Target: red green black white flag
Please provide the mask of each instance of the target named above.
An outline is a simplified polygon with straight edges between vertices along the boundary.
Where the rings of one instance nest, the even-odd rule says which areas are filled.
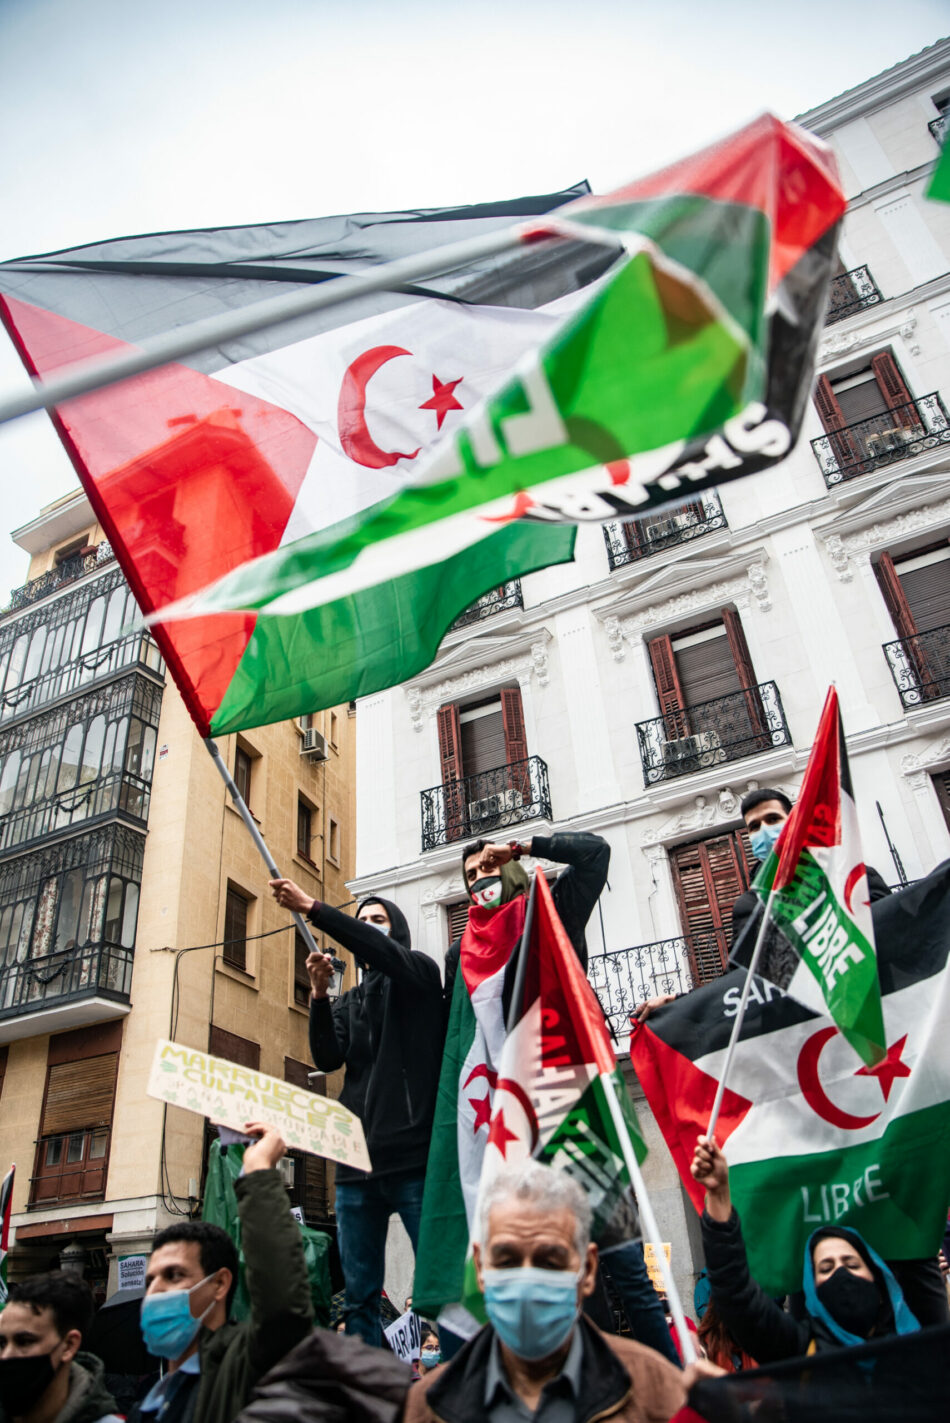
[[[12,1165],[0,1184],[0,1308],[7,1300],[7,1257],[9,1250],[9,1234],[12,1209],[12,1199],[16,1165]]]

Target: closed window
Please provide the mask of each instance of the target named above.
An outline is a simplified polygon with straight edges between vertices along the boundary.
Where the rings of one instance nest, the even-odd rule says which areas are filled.
[[[310,1001],[311,993],[311,987],[306,962],[309,952],[309,946],[299,930],[295,930],[294,951],[294,1001],[298,1006],[307,1007]]]
[[[298,798],[297,813],[297,831],[296,836],[297,854],[309,860],[311,857],[311,848],[313,837],[313,813],[312,809],[303,798]]]
[[[49,1038],[47,1073],[30,1198],[31,1206],[104,1198],[121,1034],[121,1024],[83,1029]]]
[[[238,790],[245,804],[250,808],[251,804],[251,786],[252,758],[246,750],[238,745],[235,755],[235,762],[234,779]]]
[[[327,857],[336,865],[340,865],[341,849],[341,835],[339,823],[331,817],[328,824]]]
[[[732,909],[736,899],[749,887],[756,868],[746,830],[741,830],[670,849],[670,860],[691,969],[697,984],[706,982],[722,973],[726,969],[731,941]]]
[[[222,955],[225,963],[241,970],[246,970],[247,951],[248,900],[241,890],[229,885],[226,894],[224,940]]]

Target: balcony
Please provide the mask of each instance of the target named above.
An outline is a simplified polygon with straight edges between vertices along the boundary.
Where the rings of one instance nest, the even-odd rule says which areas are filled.
[[[775,682],[765,683],[638,724],[637,728],[645,785],[649,786],[791,744],[780,695]]]
[[[589,956],[588,979],[596,994],[616,1040],[624,1047],[629,1036],[629,1020],[636,1006],[647,999],[666,993],[682,994],[697,986],[690,965],[687,944],[683,935],[671,939]]]
[[[520,579],[513,579],[490,591],[478,599],[459,615],[452,623],[448,631],[454,631],[477,624],[496,614],[510,609],[523,607],[523,599]]]
[[[834,277],[831,282],[829,307],[826,318],[826,324],[831,324],[862,310],[881,302],[883,298],[865,265]]]
[[[636,520],[605,523],[603,529],[610,570],[613,571],[670,548],[690,542],[705,535],[728,527],[717,492],[710,491],[700,496]]]
[[[550,820],[552,815],[547,765],[540,757],[530,757],[479,774],[443,784],[422,792],[422,850],[427,851],[468,838],[481,838],[500,830],[541,818]]]
[[[66,585],[114,560],[113,552],[108,542],[103,542],[87,553],[69,558],[12,592],[9,612],[24,608]]]
[[[99,943],[78,948],[70,948],[0,968],[0,1042],[78,1027],[124,1015],[130,1008],[133,950],[114,944]]]
[[[928,702],[950,697],[950,624],[911,637],[885,644],[883,650],[905,709],[914,709]]]
[[[939,393],[934,393],[907,403],[828,433],[810,442],[828,488],[899,461],[911,458],[924,452],[950,444],[950,420]]]
[[[928,123],[928,127],[929,131],[938,145],[942,148],[950,122],[950,109],[940,114]]]

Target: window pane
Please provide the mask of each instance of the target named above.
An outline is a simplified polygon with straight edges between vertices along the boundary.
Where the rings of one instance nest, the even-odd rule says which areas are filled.
[[[68,1140],[67,1159],[67,1164],[73,1164],[81,1162],[83,1156],[84,1134],[71,1134]]]
[[[93,1134],[91,1139],[88,1156],[89,1160],[101,1159],[105,1157],[108,1140],[108,1131],[98,1131]]]
[[[125,768],[128,773],[136,775],[140,774],[143,733],[144,729],[142,722],[137,718],[132,718],[130,723],[125,762]]]
[[[95,886],[93,881],[87,881],[84,887],[78,926],[77,937],[80,946],[84,946],[90,942],[93,937],[92,933],[91,918],[94,890]]]
[[[301,855],[309,859],[311,851],[311,810],[304,802],[298,801],[297,828],[297,851]]]
[[[149,781],[153,775],[155,751],[157,742],[157,733],[155,728],[146,727],[143,734],[142,747],[141,768],[139,774]]]
[[[57,793],[60,794],[70,790],[74,787],[78,773],[83,739],[83,728],[80,723],[70,728],[64,745],[62,759],[57,780]]]
[[[134,947],[139,893],[139,886],[133,883],[129,883],[126,888],[125,903],[122,926],[121,941],[122,945],[129,948]]]
[[[113,592],[109,600],[103,636],[103,645],[116,640],[119,636],[125,620],[125,613],[127,589],[120,584]]]
[[[105,717],[101,715],[94,718],[90,725],[86,736],[82,759],[80,778],[80,785],[96,779],[99,775],[105,731]]]
[[[110,943],[118,943],[121,927],[123,881],[113,876],[110,880],[106,907],[104,933],[104,941]]]
[[[23,677],[23,671],[29,639],[29,635],[24,633],[16,640],[11,654],[9,668],[5,684],[5,690],[9,690],[19,685]]]
[[[18,749],[6,757],[0,772],[0,814],[7,814],[13,806],[14,791],[18,777],[21,758],[21,753]]]
[[[75,947],[77,940],[80,906],[82,895],[82,872],[77,869],[67,873],[63,879],[54,949],[61,950]]]
[[[246,805],[250,808],[251,772],[251,756],[239,747],[236,751],[235,760],[235,769],[234,778],[239,792]]]
[[[93,601],[89,609],[84,630],[82,644],[82,651],[83,655],[95,650],[100,644],[105,608],[105,599],[101,595]]]
[[[47,1142],[46,1148],[45,1161],[45,1166],[52,1166],[60,1164],[62,1158],[63,1138],[57,1138]]]
[[[42,658],[45,647],[47,632],[45,626],[36,629],[31,640],[23,676],[23,681],[29,681],[38,675],[42,664]]]

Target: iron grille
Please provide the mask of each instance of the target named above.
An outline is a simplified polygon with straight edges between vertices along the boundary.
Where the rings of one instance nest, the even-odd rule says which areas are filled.
[[[552,816],[547,765],[540,757],[530,757],[465,778],[445,783],[422,792],[422,850],[426,851],[465,838],[478,838],[502,828],[541,818],[550,820]]]
[[[626,566],[669,548],[687,543],[728,526],[718,494],[713,490],[695,498],[634,520],[604,523],[603,530],[610,571]]]
[[[883,649],[904,707],[910,710],[924,703],[950,696],[950,625],[946,625],[886,644]]]
[[[108,542],[101,542],[91,552],[66,559],[60,564],[16,589],[11,594],[10,612],[27,606],[68,584],[114,560],[114,554]]]
[[[939,393],[933,393],[917,400],[903,404],[865,419],[829,432],[811,441],[813,451],[828,487],[933,449],[950,444],[950,420]]]
[[[831,324],[862,310],[881,302],[883,298],[865,265],[836,276],[831,280],[829,305],[826,322]]]
[[[636,724],[645,782],[647,786],[770,750],[776,747],[792,745],[779,692],[772,681]]]
[[[489,617],[506,610],[524,607],[520,579],[513,579],[483,595],[472,604],[452,622],[448,631],[454,631],[480,622]]]

